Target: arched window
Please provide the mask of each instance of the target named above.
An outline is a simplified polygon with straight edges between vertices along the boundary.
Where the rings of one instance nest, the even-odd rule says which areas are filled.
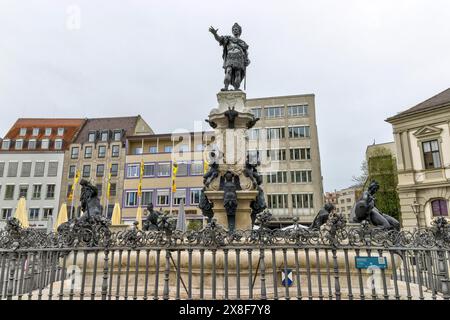
[[[432,212],[433,216],[448,216],[447,200],[445,199],[436,199],[431,202]]]

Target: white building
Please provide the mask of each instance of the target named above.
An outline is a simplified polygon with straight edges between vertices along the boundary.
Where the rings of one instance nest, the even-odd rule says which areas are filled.
[[[25,197],[30,226],[36,228],[50,231],[59,209],[59,201],[65,151],[85,121],[81,119],[19,119],[8,132],[2,142],[0,150],[0,228],[2,228],[9,217],[13,216],[19,199]]]

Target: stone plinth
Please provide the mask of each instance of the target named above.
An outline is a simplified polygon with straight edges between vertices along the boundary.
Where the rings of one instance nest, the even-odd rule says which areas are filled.
[[[258,192],[251,190],[243,190],[241,191],[236,191],[237,195],[238,205],[236,212],[236,218],[235,225],[236,229],[244,230],[248,230],[252,228],[251,217],[251,211],[250,204],[255,198]],[[224,191],[206,191],[205,193],[210,201],[214,203],[214,217],[218,223],[228,229],[228,223],[227,214],[223,204]]]

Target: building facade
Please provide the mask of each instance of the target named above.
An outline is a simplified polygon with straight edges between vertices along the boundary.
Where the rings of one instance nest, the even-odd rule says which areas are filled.
[[[84,123],[85,119],[18,119],[6,135],[2,143],[0,153],[0,229],[5,221],[14,214],[19,198],[24,197],[26,201],[26,206],[28,211],[30,227],[50,231],[59,209],[60,194],[64,163],[64,154]]]
[[[81,215],[81,210],[79,205],[80,187],[78,182],[72,193],[72,187],[75,181],[75,177],[79,171],[80,179],[86,179],[98,188],[100,201],[106,215],[110,217],[115,203],[121,203],[125,171],[125,164],[127,145],[127,136],[131,136],[154,133],[149,125],[139,116],[126,117],[100,118],[86,119],[85,123],[73,142],[64,154],[64,163],[60,193],[60,204],[66,203],[68,207],[69,219]],[[109,198],[107,193],[108,183],[110,187]]]
[[[419,225],[420,227],[429,226],[434,216],[448,216],[450,193],[450,88],[386,120],[392,125],[397,156],[398,184],[398,190],[401,208],[402,224],[405,229],[412,229]]]
[[[319,147],[315,111],[315,96],[311,94],[286,96],[251,99],[247,99],[247,105],[255,116],[260,118],[255,127],[249,131],[249,137],[250,151],[257,152],[261,162],[260,170],[263,175],[264,189],[267,203],[274,217],[273,224],[280,226],[292,224],[292,218],[297,217],[300,223],[311,224],[319,209],[323,206],[323,190]]]
[[[362,190],[356,187],[351,187],[337,191],[336,192],[336,212],[341,214],[345,217],[348,222],[352,222],[353,217],[352,216],[352,211],[356,202],[360,198]]]

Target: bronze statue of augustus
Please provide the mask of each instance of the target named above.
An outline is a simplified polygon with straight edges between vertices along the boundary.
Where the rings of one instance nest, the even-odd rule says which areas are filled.
[[[211,26],[209,30],[223,48],[223,67],[225,71],[224,85],[225,85],[222,91],[227,91],[230,84],[234,87],[234,90],[240,90],[241,81],[246,77],[246,68],[250,63],[248,56],[248,45],[240,37],[242,30],[241,26],[239,24],[235,23],[232,28],[232,36],[219,36],[217,33],[218,30]]]

